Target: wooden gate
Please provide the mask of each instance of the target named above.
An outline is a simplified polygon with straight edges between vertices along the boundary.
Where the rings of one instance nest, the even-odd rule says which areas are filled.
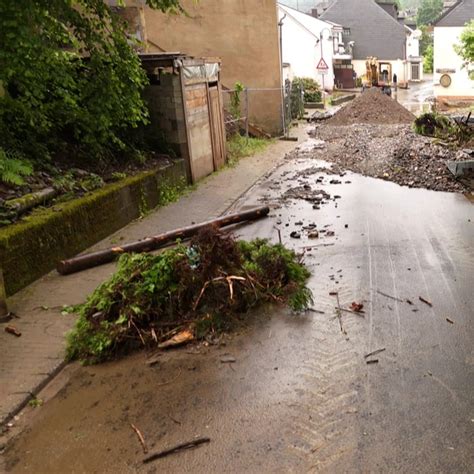
[[[334,69],[335,83],[338,88],[354,88],[355,84],[353,72],[353,66],[351,60],[339,60],[334,63]]]
[[[224,122],[223,114],[223,110],[220,91],[217,85],[208,86],[208,98],[210,126],[213,156],[214,170],[218,170],[224,166],[226,158],[226,142]]]
[[[214,171],[213,151],[210,125],[207,86],[205,82],[185,85],[185,105],[187,121],[189,155],[190,167],[192,182],[196,182],[200,179],[210,174]]]

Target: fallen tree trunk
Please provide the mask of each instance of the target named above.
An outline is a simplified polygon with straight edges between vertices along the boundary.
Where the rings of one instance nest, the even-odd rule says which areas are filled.
[[[169,243],[178,239],[185,239],[197,234],[202,229],[208,226],[212,225],[219,228],[247,221],[256,220],[269,214],[269,207],[265,206],[250,210],[225,216],[202,223],[163,233],[153,237],[146,238],[140,241],[126,244],[122,246],[99,251],[65,260],[60,261],[57,266],[57,270],[60,274],[65,275],[74,273],[110,262],[123,253],[148,252],[155,250]]]
[[[17,217],[29,211],[37,206],[41,205],[49,201],[55,197],[59,194],[58,190],[51,188],[45,188],[45,189],[11,200],[6,201],[4,204],[5,207],[14,213]]]

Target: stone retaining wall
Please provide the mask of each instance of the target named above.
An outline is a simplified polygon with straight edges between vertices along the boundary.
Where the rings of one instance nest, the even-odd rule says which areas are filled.
[[[58,261],[79,253],[121,228],[144,213],[166,202],[170,190],[182,189],[186,184],[186,173],[184,160],[177,160],[170,165],[162,169],[144,173],[107,186],[86,196],[69,202],[58,204],[45,210],[37,211],[20,222],[0,229],[0,264],[4,274],[7,295],[11,295],[18,291],[55,268]]]

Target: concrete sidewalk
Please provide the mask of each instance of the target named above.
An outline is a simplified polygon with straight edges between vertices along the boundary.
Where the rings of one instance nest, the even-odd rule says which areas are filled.
[[[18,338],[3,331],[4,324],[0,324],[0,346],[2,350],[0,358],[0,426],[6,422],[27,404],[33,394],[37,393],[64,365],[64,351],[65,333],[73,327],[74,315],[61,315],[62,306],[80,304],[96,287],[114,271],[115,264],[109,264],[63,278],[56,272],[52,272],[13,296],[9,301],[9,309],[19,317],[7,323],[15,326],[23,335]],[[294,142],[276,141],[263,152],[241,160],[236,167],[225,169],[209,177],[199,184],[197,188],[176,202],[152,212],[144,218],[134,222],[97,244],[89,250],[96,250],[139,239],[184,226],[214,218],[222,214],[262,176],[284,160],[285,155],[299,144]],[[306,138],[305,126],[301,124],[293,133],[300,141]]]

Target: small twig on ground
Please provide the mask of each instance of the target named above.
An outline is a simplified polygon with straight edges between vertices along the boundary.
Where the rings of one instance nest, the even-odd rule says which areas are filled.
[[[142,446],[144,454],[146,454],[148,453],[148,449],[144,438],[142,434],[138,428],[133,424],[131,424],[132,429],[134,430]]]
[[[204,437],[206,438],[199,438],[193,441],[189,442],[183,443],[172,448],[159,452],[153,454],[143,459],[143,463],[148,463],[157,459],[162,458],[167,456],[187,449],[191,449],[200,445],[210,442],[210,438]]]
[[[446,318],[446,321],[451,324],[454,324],[454,321],[449,318]]]
[[[314,309],[316,308],[309,308],[305,311],[313,312],[319,314],[325,314],[325,312],[320,310]]]
[[[341,332],[345,335],[348,333],[343,329],[342,319],[341,308],[339,299],[339,295],[338,292],[332,292],[332,294],[336,296],[337,302],[337,306],[336,311],[339,322]]]
[[[279,229],[280,228],[274,227],[276,230],[278,234],[279,244],[282,245],[282,243],[281,230]]]
[[[167,415],[170,419],[171,420],[175,423],[179,425],[183,424],[178,420],[172,417],[171,415],[167,414]]]
[[[365,355],[364,358],[368,358],[370,357],[378,354],[385,351],[386,349],[387,348],[383,348],[376,350]]]
[[[375,360],[370,360],[366,362],[368,365],[373,364],[378,364],[379,360],[377,359],[373,359]]]
[[[419,300],[424,303],[431,307],[433,306],[431,302],[427,300],[420,296],[419,295]]]
[[[336,309],[340,309],[342,311],[353,314],[357,315],[361,317],[364,317],[365,313],[365,311],[361,311],[357,312],[349,309],[341,308],[343,307],[339,308],[336,307]]]
[[[383,292],[379,290],[377,290],[377,293],[381,295],[396,301],[401,302],[405,302],[404,300],[390,295]]]
[[[162,386],[167,385],[175,381],[180,377],[181,373],[181,369],[180,369],[177,376],[174,378],[166,382],[165,382],[158,384],[153,385],[155,386]]]

